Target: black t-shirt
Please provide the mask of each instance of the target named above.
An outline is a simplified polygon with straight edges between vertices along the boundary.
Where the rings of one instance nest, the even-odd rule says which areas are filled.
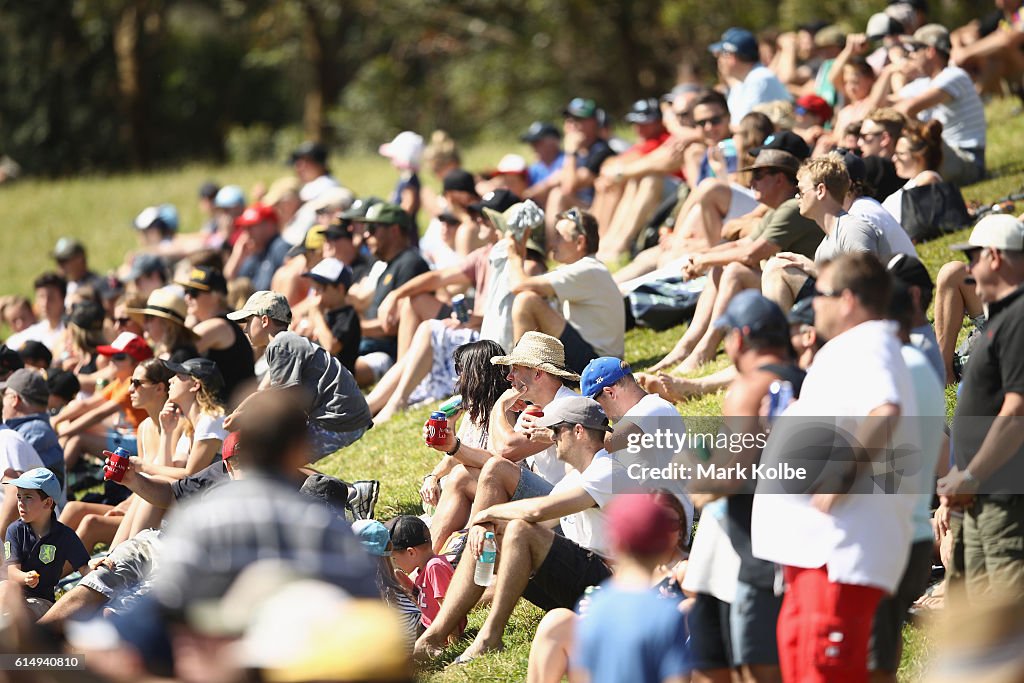
[[[600,173],[601,165],[609,158],[616,155],[607,142],[602,139],[598,139],[589,148],[586,155],[577,154],[577,163],[578,167],[583,167],[587,169],[596,176]]]
[[[225,349],[208,349],[205,356],[216,363],[224,379],[224,387],[220,395],[226,404],[240,385],[255,378],[254,367],[254,357],[252,347],[239,325],[228,320],[234,336],[233,344]],[[226,320],[228,316],[224,315],[218,316]]]
[[[897,175],[894,164],[891,160],[876,156],[868,156],[863,158],[866,174],[865,183],[865,189],[868,195],[880,202],[904,186],[906,181]]]
[[[378,307],[387,294],[399,287],[414,277],[430,270],[429,266],[416,249],[410,247],[398,254],[390,261],[378,280],[374,298],[365,315],[366,320],[376,319]]]
[[[76,570],[89,562],[90,556],[83,543],[72,529],[57,521],[56,514],[51,519],[50,529],[42,538],[38,537],[30,525],[19,519],[10,525],[6,531],[4,551],[5,561],[14,564],[19,564],[23,572],[35,571],[39,573],[39,580],[35,588],[24,587],[26,596],[53,601],[55,588],[63,573],[65,561],[69,562],[72,568]],[[6,580],[6,569],[3,576]]]
[[[342,364],[351,372],[355,372],[354,367],[358,356],[361,339],[360,319],[354,308],[350,306],[344,306],[327,312],[325,316],[327,324],[336,340],[340,342],[342,346],[340,352],[335,355]]]
[[[953,421],[952,434],[954,453],[957,467],[962,470],[969,464],[979,449],[1004,401],[1007,392],[1024,394],[1024,286],[1020,286],[1010,294],[989,306],[989,321],[971,351],[965,371]],[[982,493],[1019,493],[1019,482],[1024,481],[1024,448],[1021,448],[1007,463],[982,483]]]
[[[194,495],[205,495],[217,487],[232,480],[223,460],[218,460],[195,474],[187,476],[172,483],[172,494],[177,502]]]

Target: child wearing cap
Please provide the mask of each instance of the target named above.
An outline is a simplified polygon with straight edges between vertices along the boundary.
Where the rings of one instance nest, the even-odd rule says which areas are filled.
[[[360,541],[366,551],[376,563],[376,582],[384,601],[399,612],[402,623],[410,644],[422,633],[421,616],[420,609],[410,596],[408,588],[397,578],[390,560],[393,548],[388,530],[383,524],[376,520],[366,519],[353,522],[352,531]]]
[[[311,298],[311,305],[307,318],[299,323],[299,333],[317,343],[338,359],[349,371],[354,373],[362,336],[359,316],[353,307],[346,304],[346,297],[353,280],[352,270],[337,258],[325,258],[302,275],[311,280],[314,293]]]
[[[254,349],[264,347],[268,369],[261,381],[260,390],[298,386],[303,390],[307,402],[308,428],[312,462],[318,460],[357,441],[372,424],[369,408],[351,372],[324,348],[288,329],[292,319],[292,311],[284,295],[270,291],[259,291],[250,296],[241,310],[228,314],[228,320],[245,321],[245,331]],[[249,403],[251,395],[225,420],[225,429],[230,429]]]
[[[403,515],[390,520],[386,526],[390,534],[393,549],[392,560],[395,566],[407,575],[415,587],[419,609],[422,614],[421,622],[424,627],[429,626],[438,614],[455,571],[446,559],[435,554],[432,549],[430,532],[425,522],[418,517],[407,515]],[[452,641],[460,637],[468,624],[465,616],[450,637]]]
[[[5,534],[4,557],[6,565],[6,579],[23,588],[29,608],[37,618],[43,615],[54,603],[54,590],[63,573],[66,562],[84,576],[89,573],[89,555],[81,541],[72,530],[57,520],[54,501],[60,494],[60,485],[51,471],[41,467],[25,472],[17,478],[3,483],[17,488],[17,503],[19,519],[9,526]]]

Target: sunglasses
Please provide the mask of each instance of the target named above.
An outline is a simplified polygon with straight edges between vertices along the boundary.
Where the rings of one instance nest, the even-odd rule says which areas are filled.
[[[128,325],[132,320],[128,317],[121,317],[113,319],[115,326],[124,326]]]
[[[694,121],[695,127],[702,128],[708,125],[715,126],[720,125],[725,119],[725,117],[721,115],[717,115],[706,119],[696,120]]]
[[[576,207],[573,207],[561,213],[558,217],[560,219],[564,218],[570,220],[574,223],[577,235],[581,235],[586,234],[583,225],[582,210]]]
[[[368,236],[372,236],[376,234],[376,232],[389,226],[381,224],[365,224],[363,227],[363,234]]]
[[[779,173],[780,171],[775,170],[771,169],[757,169],[752,172],[752,180],[757,181],[761,180],[769,176]]]
[[[883,133],[879,132],[860,132],[858,135],[859,139],[862,139],[869,142],[874,139],[880,136]]]
[[[193,288],[186,288],[184,292],[185,297],[197,298],[201,292],[200,290]]]
[[[133,378],[129,381],[132,388],[137,389],[142,386],[155,384],[156,383],[146,380],[141,380]]]

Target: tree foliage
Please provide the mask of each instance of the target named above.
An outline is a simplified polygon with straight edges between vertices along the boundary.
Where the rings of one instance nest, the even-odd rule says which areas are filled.
[[[249,0],[0,0],[0,152],[16,158],[30,173],[55,174],[95,169],[138,168],[196,158],[221,159],[232,130],[254,130],[255,135],[235,135],[233,140],[268,139],[269,132],[291,127],[291,136],[321,139],[336,147],[369,146],[406,129],[446,128],[459,137],[506,135],[539,118],[553,119],[569,96],[595,96],[612,114],[621,114],[635,98],[660,94],[672,86],[681,62],[691,65],[710,83],[714,66],[705,49],[729,25],[786,29],[815,18],[834,20],[858,30],[883,0],[757,0],[712,4],[687,0]],[[937,17],[954,25],[985,9],[947,0],[934,7]]]

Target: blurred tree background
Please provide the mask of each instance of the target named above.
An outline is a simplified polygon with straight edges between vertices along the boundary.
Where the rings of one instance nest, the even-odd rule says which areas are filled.
[[[29,174],[66,174],[86,171],[146,168],[194,159],[244,161],[279,157],[300,138],[321,139],[338,151],[375,146],[404,128],[426,133],[441,126],[463,141],[509,135],[536,119],[555,119],[569,96],[594,96],[612,115],[620,115],[635,98],[667,92],[683,66],[695,70],[699,78],[712,84],[714,64],[705,48],[729,25],[790,30],[800,23],[822,18],[860,32],[871,13],[882,10],[886,0],[748,0],[722,4],[691,0],[288,0],[0,0],[0,153],[12,156]],[[993,8],[989,1],[932,0],[932,19],[954,26]]]

